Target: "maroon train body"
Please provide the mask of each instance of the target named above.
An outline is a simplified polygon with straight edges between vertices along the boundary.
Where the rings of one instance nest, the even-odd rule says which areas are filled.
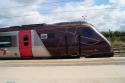
[[[61,23],[48,25],[46,24],[39,24],[27,25],[4,28],[1,28],[0,31],[0,57],[1,59],[18,58],[24,59],[25,58],[63,58],[82,57],[109,57],[113,56],[113,52],[110,44],[105,37],[95,30],[94,26],[90,24],[85,22],[86,23],[78,24],[71,23],[69,24]]]

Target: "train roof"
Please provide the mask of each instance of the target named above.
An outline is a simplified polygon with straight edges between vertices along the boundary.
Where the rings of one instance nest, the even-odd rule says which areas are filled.
[[[60,28],[67,28],[80,27],[84,27],[82,26],[87,27],[94,26],[89,23],[85,22],[78,21],[76,22],[64,22],[52,24],[33,24],[27,25],[17,26],[13,26],[4,28],[0,28],[0,32],[4,32],[13,31],[26,30],[39,29],[45,29],[50,30]]]

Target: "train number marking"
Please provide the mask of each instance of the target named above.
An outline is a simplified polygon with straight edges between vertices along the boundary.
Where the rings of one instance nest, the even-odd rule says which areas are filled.
[[[47,39],[48,37],[48,35],[46,34],[41,34],[41,39]]]

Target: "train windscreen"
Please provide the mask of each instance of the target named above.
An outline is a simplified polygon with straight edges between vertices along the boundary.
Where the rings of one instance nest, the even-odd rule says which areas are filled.
[[[0,36],[0,47],[11,47],[12,43],[11,36]]]
[[[91,29],[87,28],[83,28],[82,31],[83,36],[91,38],[93,34],[93,31]]]
[[[81,41],[85,41],[83,43],[87,44],[98,43],[100,41],[102,41],[102,39],[100,35],[90,27],[81,27],[83,28],[79,28],[78,31],[79,32],[81,37]]]

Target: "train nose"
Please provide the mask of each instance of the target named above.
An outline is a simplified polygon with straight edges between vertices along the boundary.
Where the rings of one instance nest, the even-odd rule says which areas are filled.
[[[112,48],[110,44],[108,43],[110,42],[103,41],[102,43],[98,44],[99,47],[96,46],[98,50],[97,54],[95,54],[99,57],[113,57],[114,53]]]
[[[90,58],[104,57],[113,57],[114,53],[110,44],[105,41],[104,41],[102,42],[101,42],[97,44],[91,46],[87,46],[87,47],[84,52],[86,52],[87,56],[86,54],[85,57]]]
[[[105,56],[109,57],[113,57],[114,55],[114,54],[113,50],[111,46],[106,47],[109,49],[105,51],[107,52],[104,53]]]

